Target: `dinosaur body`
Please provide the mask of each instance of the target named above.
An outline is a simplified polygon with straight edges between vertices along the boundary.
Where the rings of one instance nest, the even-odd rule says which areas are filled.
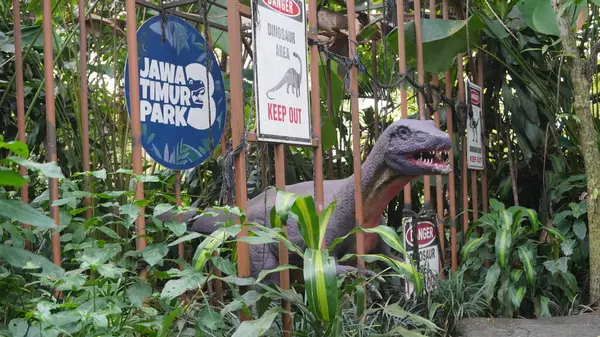
[[[299,63],[299,71],[293,68],[289,68],[286,72],[281,80],[271,89],[266,93],[267,97],[272,100],[273,98],[269,94],[278,90],[285,85],[287,84],[286,91],[289,95],[290,86],[292,90],[292,93],[296,95],[296,97],[300,97],[300,87],[302,76],[302,62],[299,56],[296,52],[293,52],[293,56],[297,58]]]
[[[433,121],[399,120],[389,126],[382,134],[362,166],[362,183],[364,211],[364,222],[361,226],[369,228],[375,227],[381,223],[383,212],[391,200],[395,196],[413,179],[420,175],[433,174],[446,174],[450,171],[446,153],[451,147],[451,141],[447,134],[435,128]],[[325,243],[328,247],[334,239],[345,236],[357,225],[355,220],[354,175],[347,178],[324,181],[324,201],[326,206],[336,199],[334,211],[330,218],[325,237]],[[257,222],[269,227],[269,213],[276,201],[276,189],[269,189],[248,201],[247,218],[249,222]],[[251,275],[257,276],[260,271],[278,267],[278,251],[277,244],[262,244],[250,246]],[[213,210],[209,210],[220,214],[216,217],[208,216],[197,218],[191,225],[190,230],[202,233],[212,233],[217,227],[217,223],[231,220],[232,216]],[[365,233],[365,253],[383,253],[390,256],[390,251],[376,234]],[[300,234],[298,224],[292,219],[288,219],[288,239],[303,249],[306,247]],[[314,181],[308,181],[286,186],[286,191],[306,195],[314,195]],[[337,259],[346,254],[355,252],[356,239],[352,236],[336,247],[332,253]],[[302,267],[302,261],[296,254],[290,253],[290,263]],[[350,271],[355,267],[338,265],[338,273]],[[278,273],[272,273],[273,281],[278,283]]]

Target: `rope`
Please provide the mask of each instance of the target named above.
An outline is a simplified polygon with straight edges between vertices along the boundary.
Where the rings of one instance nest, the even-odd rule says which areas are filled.
[[[345,82],[349,81],[349,71],[352,67],[356,67],[358,71],[367,76],[372,83],[377,87],[379,92],[386,91],[399,88],[402,83],[407,83],[416,90],[427,96],[427,90],[434,89],[437,94],[439,104],[434,108],[431,102],[426,101],[425,104],[431,113],[439,110],[441,102],[454,109],[455,102],[445,97],[443,90],[429,83],[425,83],[424,85],[419,85],[412,75],[401,73],[395,76],[389,85],[381,82],[367,70],[367,68],[358,55],[352,58],[337,54],[330,51],[326,47],[326,43],[310,40],[309,44],[318,46],[319,51],[326,55],[330,59],[335,61],[347,69],[344,80]],[[358,45],[358,42],[352,40],[348,40],[352,43]]]

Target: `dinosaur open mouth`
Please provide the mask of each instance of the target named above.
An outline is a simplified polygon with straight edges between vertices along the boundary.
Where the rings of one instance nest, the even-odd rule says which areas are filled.
[[[410,162],[414,164],[422,166],[439,167],[449,167],[449,156],[448,151],[442,150],[444,151],[429,151],[417,152],[410,154],[407,156]]]

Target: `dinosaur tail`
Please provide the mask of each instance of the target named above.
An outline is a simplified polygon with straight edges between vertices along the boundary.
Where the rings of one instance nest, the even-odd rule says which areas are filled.
[[[286,76],[284,76],[277,85],[276,85],[268,91],[267,90],[266,95],[269,99],[273,100],[274,98],[269,95],[272,92],[279,90],[286,82]]]

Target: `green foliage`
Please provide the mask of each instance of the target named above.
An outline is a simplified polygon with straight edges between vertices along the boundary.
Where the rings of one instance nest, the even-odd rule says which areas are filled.
[[[462,248],[463,270],[474,280],[483,284],[484,293],[493,314],[511,317],[518,315],[528,317],[532,311],[538,317],[544,317],[557,312],[551,308],[551,298],[556,297],[554,304],[558,307],[567,306],[578,301],[579,286],[576,278],[572,272],[572,263],[573,243],[559,230],[541,224],[534,210],[517,206],[507,208],[496,200],[490,200],[491,211],[480,218],[468,232],[469,242]],[[477,239],[475,231],[481,231],[481,236]],[[487,260],[489,267],[484,266]]]

